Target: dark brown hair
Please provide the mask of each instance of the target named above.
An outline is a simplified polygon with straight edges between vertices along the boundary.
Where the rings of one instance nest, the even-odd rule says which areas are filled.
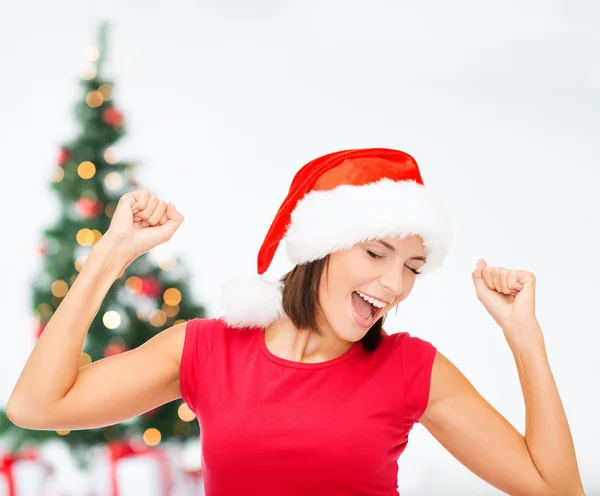
[[[295,266],[292,270],[284,275],[281,279],[283,284],[282,295],[283,310],[297,328],[311,331],[322,336],[322,331],[319,326],[319,320],[323,318],[319,302],[319,284],[325,268],[329,263],[329,254],[326,257],[312,262]],[[380,345],[382,334],[383,317],[377,320],[360,341],[366,351],[374,351]]]

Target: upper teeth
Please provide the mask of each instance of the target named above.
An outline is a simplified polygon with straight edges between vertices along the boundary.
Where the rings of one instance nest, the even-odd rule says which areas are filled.
[[[381,301],[357,291],[356,291],[358,295],[373,305],[378,308],[382,308],[386,306],[388,304],[385,302]]]

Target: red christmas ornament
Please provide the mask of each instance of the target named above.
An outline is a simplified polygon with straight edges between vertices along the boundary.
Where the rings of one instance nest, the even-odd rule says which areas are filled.
[[[123,116],[118,110],[113,107],[108,107],[103,113],[103,120],[106,124],[110,126],[115,127],[119,126],[123,124]]]
[[[85,219],[89,219],[97,217],[103,210],[104,206],[102,202],[83,197],[79,199],[76,203],[76,209],[79,215]]]
[[[66,163],[70,161],[72,157],[72,153],[67,148],[63,147],[62,146],[59,150],[57,159],[60,166],[64,166]]]
[[[39,246],[38,251],[41,256],[45,256],[46,254],[46,246],[42,244],[42,245]]]
[[[146,296],[155,298],[159,296],[163,293],[163,287],[159,280],[153,277],[148,277],[146,278],[142,278],[142,287],[139,294]]]
[[[107,357],[120,354],[127,350],[127,348],[122,344],[114,343],[107,345],[107,346],[104,351],[104,357]]]

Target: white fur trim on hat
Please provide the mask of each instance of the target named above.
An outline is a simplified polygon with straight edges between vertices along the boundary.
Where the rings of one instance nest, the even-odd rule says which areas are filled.
[[[452,240],[452,228],[450,219],[441,205],[425,187],[413,181],[396,181],[385,179],[361,186],[342,185],[330,190],[312,191],[299,201],[291,215],[291,222],[285,236],[287,254],[290,261],[296,265],[320,259],[333,252],[349,248],[360,242],[388,237],[402,237],[413,234],[421,235],[428,260],[423,267],[423,272],[430,272],[441,266]]]
[[[283,314],[282,303],[282,289],[280,281],[270,281],[257,276],[252,278],[235,278],[226,283],[222,288],[221,301],[224,313],[223,318],[230,327],[265,327],[278,318]]]

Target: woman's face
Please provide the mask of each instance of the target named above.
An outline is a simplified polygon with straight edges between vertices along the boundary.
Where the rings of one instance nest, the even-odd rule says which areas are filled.
[[[360,340],[374,323],[398,303],[408,296],[414,284],[416,275],[413,271],[420,271],[425,262],[415,257],[426,257],[421,236],[414,235],[401,238],[387,238],[380,241],[371,241],[357,244],[350,249],[330,254],[329,266],[325,266],[320,283],[320,306],[324,319],[324,329],[328,329],[345,341],[354,342]],[[369,304],[364,298],[375,298]]]

